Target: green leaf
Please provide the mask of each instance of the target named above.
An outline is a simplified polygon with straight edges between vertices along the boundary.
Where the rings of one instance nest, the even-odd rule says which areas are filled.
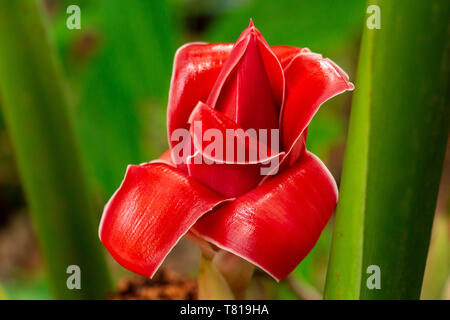
[[[351,115],[344,165],[325,294],[328,299],[419,299],[443,161],[449,131],[450,111],[448,107],[449,39],[450,3],[446,0],[393,0],[368,1],[381,9],[381,29],[365,29],[362,44],[356,88]],[[381,271],[381,289],[370,289],[365,285],[368,277],[367,268],[371,265],[378,265]]]
[[[39,2],[32,0],[1,0],[0,5],[0,91],[4,120],[14,148],[21,177],[31,212],[33,222],[47,266],[47,273],[54,297],[63,299],[74,298],[104,298],[109,287],[109,279],[105,261],[96,232],[97,226],[90,201],[86,178],[74,132],[70,104],[53,47],[48,38]],[[69,290],[65,282],[69,276],[66,272],[68,265],[78,265],[81,269],[82,290]]]

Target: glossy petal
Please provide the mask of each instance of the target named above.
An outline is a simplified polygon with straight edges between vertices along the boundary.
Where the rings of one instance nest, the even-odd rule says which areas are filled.
[[[264,129],[278,128],[279,112],[283,103],[284,95],[284,77],[280,62],[257,29],[251,24],[241,35],[232,50],[220,73],[207,101],[207,104],[223,113],[245,129],[251,128],[255,129],[266,128]]]
[[[124,267],[136,273],[152,277],[170,250],[201,216],[212,209],[225,199],[201,184],[194,179],[187,177],[174,168],[162,163],[150,163],[138,166],[134,165],[128,167],[124,181],[105,207],[100,225],[99,234],[101,240],[112,256]]]
[[[189,116],[199,101],[206,102],[212,88],[221,70],[224,63],[227,59],[234,44],[216,44],[190,43],[179,48],[175,56],[169,98],[167,117],[168,135],[170,140],[172,133],[175,129],[183,128],[188,129],[188,120]],[[169,145],[173,147],[173,143],[169,141]]]
[[[285,70],[287,96],[281,115],[282,140],[290,164],[294,163],[302,152],[303,146],[302,133],[309,124],[312,118],[322,104],[329,99],[346,90],[351,90],[355,87],[349,81],[348,76],[332,61],[314,53],[299,53],[290,63]]]
[[[235,200],[202,217],[193,228],[193,232],[221,248],[229,251],[244,258],[265,270],[276,279],[280,280],[289,274],[306,256],[314,246],[334,210],[337,200],[337,189],[334,179],[320,160],[311,153],[307,153],[292,167]]]
[[[188,160],[188,171],[190,175],[226,197],[236,197],[257,186],[263,177],[260,169],[269,167],[270,163],[278,164],[283,154],[271,149],[265,144],[258,141],[258,132],[254,135],[248,134],[232,120],[216,110],[203,103],[199,103],[192,113],[190,119],[195,155]],[[212,133],[214,129],[216,135],[209,137],[204,133]],[[233,136],[226,134],[232,132]]]

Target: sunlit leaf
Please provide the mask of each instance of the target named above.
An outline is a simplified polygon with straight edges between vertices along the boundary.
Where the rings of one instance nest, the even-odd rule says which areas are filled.
[[[325,299],[419,299],[431,229],[450,122],[450,111],[448,105],[449,39],[450,3],[445,0],[416,1],[406,0],[379,0],[368,3],[378,5],[381,10],[381,29],[365,29],[362,44],[358,76],[350,123],[338,206],[326,287]],[[366,283],[369,276],[366,271],[370,265],[380,266],[381,275],[381,289],[369,289]]]

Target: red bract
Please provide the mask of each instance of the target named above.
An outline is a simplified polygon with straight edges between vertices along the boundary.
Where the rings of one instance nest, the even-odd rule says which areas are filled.
[[[237,255],[257,265],[278,280],[288,275],[312,249],[334,210],[337,200],[337,188],[333,177],[318,158],[306,150],[306,136],[308,125],[322,103],[343,91],[354,89],[347,75],[332,61],[308,50],[285,46],[269,46],[256,28],[251,23],[234,44],[212,44],[194,43],[183,46],[176,52],[170,92],[167,118],[170,149],[158,160],[139,166],[129,166],[124,181],[105,207],[100,228],[100,238],[113,257],[127,269],[151,277],[178,240],[189,231],[196,237]],[[259,136],[236,136],[236,147],[251,152],[252,145],[248,139],[257,139],[254,145],[265,153],[252,161],[219,160],[215,154],[208,153],[200,141],[205,131],[210,129],[225,133],[227,129],[280,129],[281,150],[272,149],[271,141],[261,141]],[[271,158],[280,162],[273,170],[276,175],[262,176],[260,170]],[[177,129],[191,130],[184,140],[174,134]],[[201,131],[195,131],[195,121],[202,124]],[[197,163],[195,159],[205,160]]]

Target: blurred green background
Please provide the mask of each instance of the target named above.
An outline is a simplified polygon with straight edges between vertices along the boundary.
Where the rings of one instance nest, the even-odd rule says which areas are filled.
[[[98,222],[104,204],[119,185],[128,164],[138,164],[156,158],[167,149],[166,124],[165,114],[174,53],[179,46],[189,41],[234,42],[251,18],[268,42],[273,45],[282,44],[308,48],[332,59],[346,71],[354,83],[361,36],[366,15],[366,3],[361,0],[324,0],[320,1],[298,0],[171,0],[165,1],[117,0],[43,0],[51,37],[58,54],[69,90],[77,136],[81,145],[83,162],[87,170]],[[36,239],[28,215],[28,210],[17,171],[12,146],[0,115],[0,295],[15,299],[46,299],[51,298]],[[287,280],[278,285],[263,273],[257,273],[250,287],[249,298],[296,299],[313,299],[322,297],[331,242],[332,220],[312,252]],[[450,255],[449,216],[450,152],[447,153],[422,293],[422,299],[450,299],[450,282],[449,273]],[[326,103],[311,122],[308,138],[308,148],[325,162],[339,184],[352,94],[343,94]],[[165,262],[168,267],[187,276],[194,276],[198,265],[198,250],[191,244],[183,240]],[[75,3],[81,7],[81,30],[69,30],[66,26],[66,7]],[[129,273],[109,259],[114,281]]]

